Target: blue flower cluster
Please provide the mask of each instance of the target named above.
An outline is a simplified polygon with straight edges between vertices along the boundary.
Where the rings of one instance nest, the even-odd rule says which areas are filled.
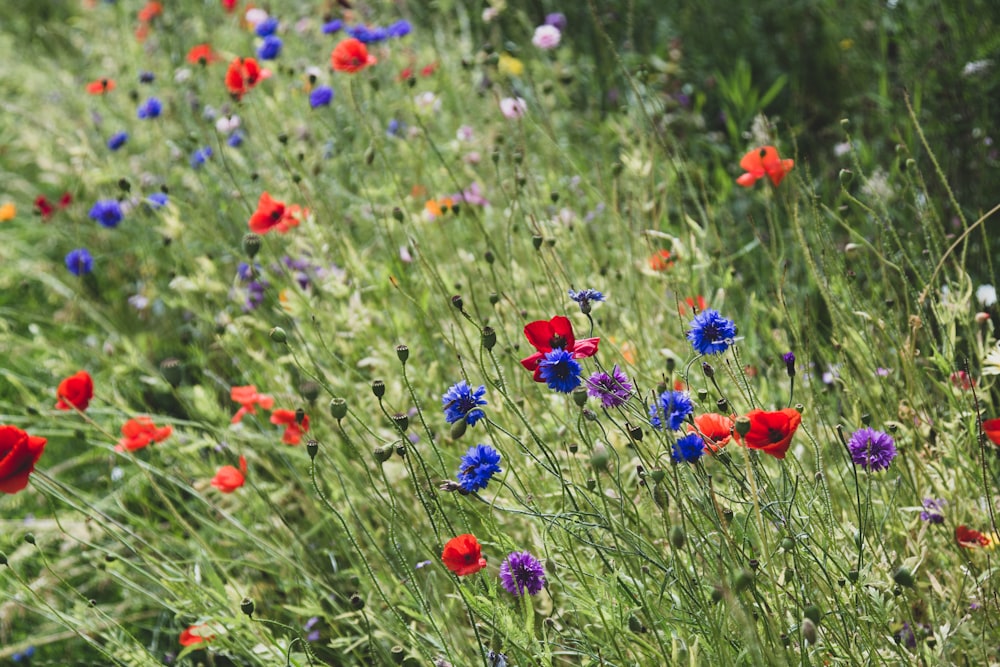
[[[349,27],[346,30],[347,34],[363,43],[368,44],[380,42],[392,38],[400,38],[405,36],[412,32],[412,26],[407,20],[400,20],[387,27],[358,25]],[[327,27],[332,24],[326,24],[323,31],[328,33]],[[335,32],[334,29],[329,32]]]

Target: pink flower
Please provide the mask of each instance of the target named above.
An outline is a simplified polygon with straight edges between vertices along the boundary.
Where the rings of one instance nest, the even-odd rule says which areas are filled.
[[[500,108],[502,113],[506,118],[514,120],[519,119],[525,115],[527,109],[525,100],[519,97],[508,97],[500,100]]]
[[[555,48],[559,45],[561,37],[561,33],[559,29],[552,25],[541,25],[536,28],[531,42],[538,48],[545,50],[550,50]]]

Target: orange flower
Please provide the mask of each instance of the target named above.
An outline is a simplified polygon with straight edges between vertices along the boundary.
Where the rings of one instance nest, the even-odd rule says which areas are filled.
[[[162,15],[163,9],[162,4],[154,0],[151,0],[139,11],[138,16],[139,21],[143,23],[148,23],[158,16]]]
[[[211,642],[215,637],[214,635],[204,635],[201,633],[208,630],[208,625],[192,625],[182,631],[179,637],[179,643],[185,647],[198,644],[204,642]]]
[[[219,60],[219,58],[212,50],[210,44],[199,44],[190,49],[186,57],[188,62],[194,64],[200,64],[204,65]]]
[[[446,567],[458,576],[464,576],[475,573],[486,567],[487,562],[481,553],[481,547],[474,535],[464,534],[453,538],[445,544],[442,555],[442,560]]]
[[[299,225],[301,217],[308,214],[308,209],[304,209],[297,205],[288,206],[283,202],[273,199],[266,190],[260,196],[257,210],[252,214],[248,224],[251,231],[258,234],[266,234],[273,229],[281,233],[287,233],[291,228]]]
[[[85,371],[81,370],[61,381],[57,389],[57,402],[54,407],[60,410],[70,410],[74,408],[84,412],[89,405],[89,401],[93,398],[94,385],[91,376]]]
[[[758,180],[766,175],[777,187],[785,176],[794,166],[794,159],[780,159],[775,146],[765,146],[753,149],[744,155],[740,162],[740,166],[746,172],[738,178],[736,182],[743,187],[750,187]]]
[[[696,433],[702,436],[706,450],[713,453],[719,450],[728,443],[732,435],[734,423],[730,417],[714,413],[708,413],[694,417],[694,426],[688,425],[688,431]]]
[[[793,436],[801,421],[801,415],[791,407],[780,410],[771,412],[755,409],[746,414],[751,424],[750,429],[742,439],[742,443],[749,448],[762,451],[779,459],[784,458]],[[734,432],[737,442],[741,441],[739,434]]]
[[[334,70],[350,73],[355,73],[377,62],[376,57],[369,54],[364,43],[355,38],[348,38],[337,44],[331,55],[331,65]]]
[[[267,410],[271,409],[274,400],[272,396],[258,393],[255,385],[249,385],[247,386],[237,386],[231,388],[231,399],[236,402],[241,404],[241,408],[236,413],[231,420],[231,423],[239,423],[245,414],[256,414],[255,405],[258,405]]]
[[[116,85],[114,79],[102,78],[86,84],[86,92],[92,95],[101,95],[115,89]]]
[[[16,206],[11,202],[7,202],[0,206],[0,222],[4,222],[13,219],[16,215]]]
[[[144,448],[150,444],[163,441],[172,434],[172,427],[168,425],[164,427],[157,427],[149,416],[141,416],[130,420],[124,424],[121,430],[124,437],[120,439],[116,447],[116,451],[133,451]]]
[[[432,219],[443,215],[449,212],[449,210],[453,210],[454,205],[452,199],[449,197],[438,200],[428,200],[425,204],[425,211]]]
[[[993,419],[982,421],[982,427],[988,439],[996,445],[1000,447],[1000,418]]]
[[[671,259],[671,254],[669,250],[661,249],[650,256],[648,262],[651,269],[658,272],[665,271],[671,269],[674,263]]]
[[[955,531],[955,539],[961,547],[970,548],[987,547],[991,545],[991,541],[987,536],[980,532],[960,524]]]
[[[230,465],[222,466],[212,480],[211,485],[224,493],[231,493],[244,485],[247,468],[246,460],[244,456],[240,456],[239,461],[239,468]]]
[[[300,443],[302,433],[309,431],[309,419],[307,415],[303,415],[301,425],[298,421],[297,416],[295,411],[286,409],[277,409],[272,414],[270,418],[271,423],[286,426],[285,432],[282,437],[282,442],[289,445],[296,445]]]
[[[261,81],[271,76],[271,71],[260,67],[255,58],[236,58],[229,65],[225,78],[225,84],[230,93],[238,99],[254,87]]]

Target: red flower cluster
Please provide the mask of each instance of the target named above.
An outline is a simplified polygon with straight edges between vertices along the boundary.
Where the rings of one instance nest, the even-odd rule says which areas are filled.
[[[560,348],[572,354],[573,359],[592,357],[598,350],[599,338],[575,339],[570,321],[565,316],[557,316],[548,321],[541,320],[532,322],[524,327],[524,335],[537,351],[520,362],[527,370],[533,371],[535,382],[542,382],[539,363],[545,355],[555,349]]]
[[[216,55],[209,44],[199,44],[190,49],[186,57],[188,62],[195,65],[200,64],[205,65],[219,60],[219,56]]]
[[[743,187],[750,187],[766,175],[774,185],[778,186],[785,176],[794,166],[794,159],[781,159],[774,146],[765,146],[760,148],[755,148],[744,155],[739,166],[747,172],[737,178],[736,182]]]
[[[279,425],[285,425],[286,427],[282,437],[282,442],[289,445],[297,445],[300,443],[302,434],[309,431],[309,419],[308,415],[304,415],[300,424],[295,411],[286,409],[278,409],[273,412],[270,418],[271,423]]]
[[[464,534],[453,538],[445,544],[442,554],[442,560],[446,567],[458,576],[464,576],[478,572],[487,566],[487,562],[481,553],[481,547],[474,535],[470,534]]]
[[[356,73],[377,62],[376,57],[369,54],[366,45],[356,38],[348,38],[337,44],[331,54],[331,67],[336,71],[351,73]]]
[[[48,220],[55,212],[56,206],[51,203],[45,195],[39,195],[34,202],[34,206],[35,210],[44,220]],[[65,192],[60,198],[57,205],[59,209],[63,209],[69,206],[72,201],[72,196],[69,192]]]
[[[228,67],[225,78],[225,84],[230,93],[237,99],[241,98],[261,81],[271,76],[271,71],[261,67],[254,58],[244,58],[240,57],[233,60]]]
[[[102,95],[115,89],[116,85],[114,79],[102,78],[92,81],[86,85],[86,92],[92,95]]]
[[[116,446],[116,451],[135,451],[143,448],[155,442],[161,442],[172,434],[172,427],[168,425],[163,427],[157,427],[149,416],[141,416],[130,420],[123,425],[121,430],[123,435]]]
[[[283,202],[273,199],[269,193],[265,191],[260,196],[257,209],[250,218],[248,224],[251,231],[258,234],[266,234],[273,230],[286,234],[292,228],[298,226],[302,218],[309,214],[309,210],[296,205],[287,205]]]
[[[91,376],[85,371],[81,370],[61,381],[57,389],[57,402],[54,407],[60,410],[69,410],[76,409],[80,411],[86,411],[94,394],[94,386]]]
[[[206,634],[208,630],[208,625],[192,625],[182,631],[179,637],[179,643],[184,647],[195,645],[200,643],[212,641],[215,637],[214,635]]]
[[[0,492],[10,494],[16,493],[24,489],[28,483],[29,476],[42,454],[47,442],[45,438],[30,435],[21,429],[11,425],[0,425]]]

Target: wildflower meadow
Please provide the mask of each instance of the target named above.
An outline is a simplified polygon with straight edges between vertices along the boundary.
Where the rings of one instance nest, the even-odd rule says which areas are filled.
[[[14,3],[0,20],[0,346],[0,665],[384,665],[474,667],[685,665],[1000,665],[1000,502],[1000,309],[998,305],[1000,6],[986,0],[846,2],[408,0],[82,0]]]

